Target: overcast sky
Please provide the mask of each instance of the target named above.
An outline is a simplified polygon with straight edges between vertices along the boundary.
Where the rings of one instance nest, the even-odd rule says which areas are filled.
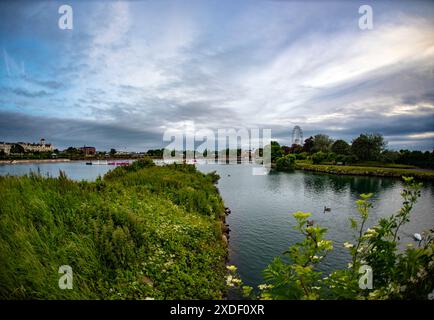
[[[58,7],[65,2],[19,1],[0,1],[0,141],[38,141],[42,136],[59,148],[71,146],[93,145],[100,149],[136,150],[163,147],[162,137],[165,130],[188,128],[272,128],[272,137],[284,144],[291,144],[291,129],[297,124],[303,129],[305,138],[316,133],[323,133],[349,141],[363,132],[376,132],[384,134],[391,148],[432,150],[434,145],[434,2],[430,1],[320,1],[184,1],[67,1],[73,8],[73,30],[61,30],[58,26]],[[374,15],[374,29],[360,31],[358,9],[361,4],[371,4]]]

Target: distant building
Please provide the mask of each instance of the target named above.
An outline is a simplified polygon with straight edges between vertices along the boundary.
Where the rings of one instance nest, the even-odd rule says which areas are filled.
[[[10,150],[13,144],[4,142],[0,142],[0,153],[10,154]]]
[[[80,150],[83,151],[83,152],[86,156],[91,155],[95,155],[96,153],[96,149],[95,147],[83,146],[85,147],[81,147]]]
[[[17,149],[18,149],[23,153],[28,153],[49,152],[53,152],[54,148],[51,144],[47,144],[45,140],[46,139],[41,138],[40,143],[30,143],[22,142],[12,143],[4,142],[0,142],[0,152],[4,151],[3,152],[8,155],[13,151]]]

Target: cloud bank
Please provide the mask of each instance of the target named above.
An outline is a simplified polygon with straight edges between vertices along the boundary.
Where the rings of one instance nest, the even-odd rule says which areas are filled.
[[[196,128],[256,127],[272,129],[273,137],[289,145],[293,126],[300,125],[306,135],[324,133],[350,141],[361,132],[376,132],[384,134],[391,148],[402,148],[432,150],[434,145],[434,5],[429,2],[378,2],[374,3],[374,30],[358,30],[358,2],[329,2],[243,1],[198,1],[174,2],[147,1],[71,2],[74,12],[74,29],[70,31],[57,29],[57,9],[61,2],[0,2],[0,46],[3,52],[0,67],[0,140],[38,140],[40,135],[61,148],[76,145],[91,144],[103,149],[112,148],[138,150],[163,146],[162,136],[166,129],[182,129],[186,123],[194,123]]]

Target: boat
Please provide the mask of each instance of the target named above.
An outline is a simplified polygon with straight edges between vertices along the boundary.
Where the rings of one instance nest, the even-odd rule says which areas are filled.
[[[92,162],[86,162],[86,165],[92,165]]]

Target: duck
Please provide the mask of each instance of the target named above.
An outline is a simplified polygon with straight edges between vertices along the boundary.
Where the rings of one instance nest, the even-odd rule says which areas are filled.
[[[324,206],[324,212],[328,212],[332,210],[330,209],[332,208]]]
[[[415,233],[413,236],[414,240],[418,241],[422,241],[422,237],[419,233]]]
[[[314,224],[314,220],[307,220],[307,226],[313,226]]]

